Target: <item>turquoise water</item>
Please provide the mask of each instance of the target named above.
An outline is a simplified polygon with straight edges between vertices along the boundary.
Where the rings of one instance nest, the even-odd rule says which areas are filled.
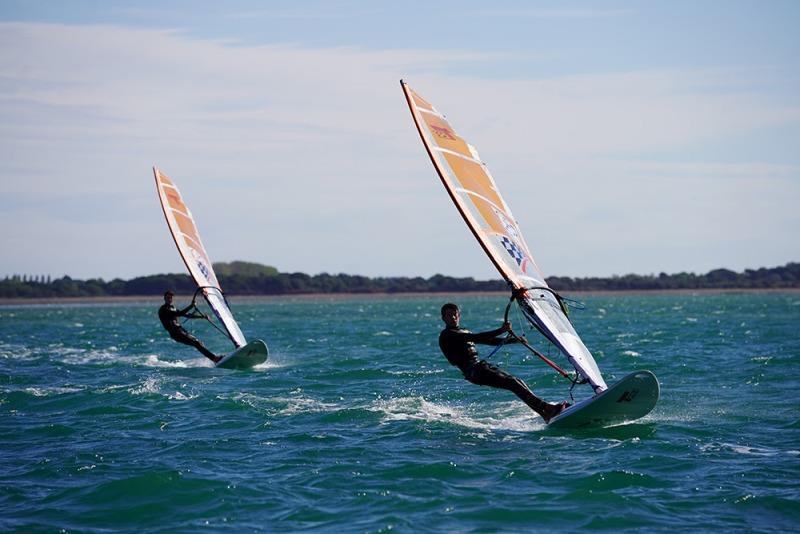
[[[586,296],[586,308],[572,317],[609,383],[636,369],[651,369],[661,380],[662,399],[650,416],[634,424],[583,432],[551,430],[510,393],[468,384],[441,356],[436,345],[442,297],[273,299],[233,299],[234,312],[248,338],[263,337],[272,351],[267,364],[248,372],[217,370],[192,349],[170,341],[156,319],[157,300],[112,304],[0,306],[0,530],[185,532],[204,531],[482,532],[583,531],[740,531],[780,532],[800,530],[800,405],[797,400],[800,365],[800,297],[799,293]],[[535,392],[552,401],[568,398],[568,383],[516,346],[495,355],[493,360],[526,380]],[[503,320],[504,296],[453,297],[463,308],[462,324],[474,330],[494,328]],[[219,352],[227,347],[214,330],[193,323],[196,334]]]

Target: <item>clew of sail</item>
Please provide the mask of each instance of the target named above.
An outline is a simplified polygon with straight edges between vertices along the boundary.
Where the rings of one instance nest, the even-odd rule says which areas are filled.
[[[154,175],[161,204],[171,233],[186,267],[211,308],[226,330],[231,340],[237,348],[247,344],[245,337],[234,318],[221,290],[210,260],[201,241],[193,218],[178,189],[168,176],[153,166]]]
[[[580,375],[590,383],[597,393],[608,388],[593,357],[580,338],[566,315],[557,294],[548,287],[508,206],[500,194],[493,178],[474,147],[460,137],[442,114],[401,80],[401,84],[418,131],[433,164],[453,202],[470,229],[494,265],[513,289],[525,318],[565,355]]]

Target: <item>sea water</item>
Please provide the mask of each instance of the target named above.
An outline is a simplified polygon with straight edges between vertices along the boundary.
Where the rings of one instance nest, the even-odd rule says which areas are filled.
[[[609,384],[634,370],[651,369],[661,381],[661,400],[649,416],[632,424],[582,431],[554,431],[509,392],[468,384],[438,351],[439,307],[447,299],[462,305],[462,325],[476,331],[499,327],[507,299],[504,295],[233,299],[233,309],[247,338],[263,338],[271,348],[268,362],[250,371],[217,370],[195,350],[171,341],[155,316],[159,301],[0,306],[0,529],[85,532],[218,532],[265,531],[407,532],[732,531],[783,532],[800,530],[800,405],[798,395],[800,364],[800,293],[584,295],[585,309],[571,316]],[[519,345],[501,349],[491,360],[524,379],[535,392],[551,402],[570,398],[569,384]],[[187,326],[221,354],[231,345],[202,320]],[[588,394],[584,385],[572,392],[577,400]],[[524,330],[517,314],[511,313],[516,331]]]

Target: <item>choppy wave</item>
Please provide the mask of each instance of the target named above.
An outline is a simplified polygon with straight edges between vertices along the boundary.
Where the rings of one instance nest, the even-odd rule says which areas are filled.
[[[544,422],[526,407],[522,408],[515,405],[516,411],[525,413],[509,413],[509,410],[501,408],[493,415],[476,415],[463,407],[429,401],[422,397],[399,397],[395,398],[376,400],[368,409],[383,414],[383,422],[413,420],[417,420],[432,423],[445,423],[472,429],[485,430],[531,431],[545,428]]]

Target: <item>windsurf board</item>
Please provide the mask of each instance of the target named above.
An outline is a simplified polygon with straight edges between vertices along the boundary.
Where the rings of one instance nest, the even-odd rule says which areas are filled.
[[[268,349],[265,343],[261,340],[254,340],[241,347],[215,364],[215,367],[238,370],[251,368],[266,361],[268,356]]]
[[[555,428],[579,428],[607,426],[632,421],[645,416],[653,409],[659,399],[660,387],[657,379],[653,373],[646,370],[634,372],[626,376],[601,393],[581,401],[568,408],[549,421],[549,426]]]

